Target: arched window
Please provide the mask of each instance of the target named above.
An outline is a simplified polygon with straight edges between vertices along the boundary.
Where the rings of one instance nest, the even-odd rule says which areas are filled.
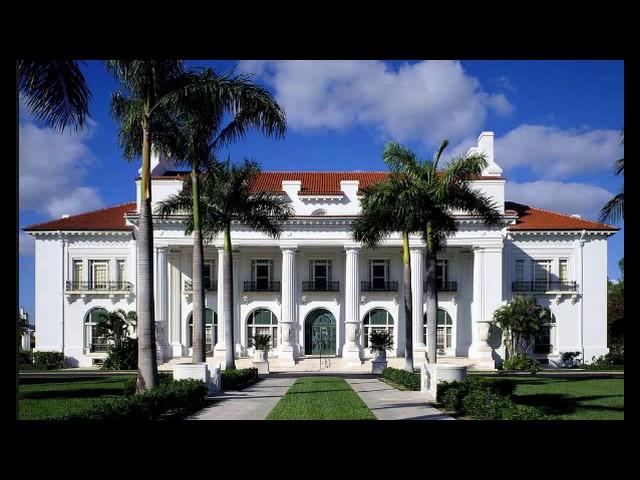
[[[257,309],[250,314],[247,322],[249,345],[251,345],[251,339],[256,335],[271,335],[272,339],[272,347],[275,348],[278,344],[278,321],[275,315],[269,309]]]
[[[371,332],[374,331],[387,330],[393,336],[394,322],[392,315],[387,311],[383,309],[373,309],[366,314],[363,320],[364,347],[369,349],[369,337]]]
[[[436,333],[437,339],[436,344],[436,348],[439,354],[444,354],[445,350],[452,347],[452,333],[453,323],[450,315],[444,309],[438,309],[437,318],[437,329]],[[423,331],[423,340],[426,346],[427,342],[427,316],[425,312],[423,323],[424,328]]]
[[[327,214],[326,210],[322,208],[318,208],[311,213],[311,216],[324,216]]]
[[[217,342],[217,314],[212,310],[208,308],[205,308],[205,350],[206,354],[213,353],[213,347]],[[193,345],[193,318],[192,313],[190,313],[188,323],[188,346],[190,349]]]
[[[85,348],[90,353],[99,353],[108,351],[109,345],[105,337],[97,335],[96,326],[101,314],[109,313],[104,308],[94,308],[86,314],[84,323],[85,327],[85,335],[84,342]]]

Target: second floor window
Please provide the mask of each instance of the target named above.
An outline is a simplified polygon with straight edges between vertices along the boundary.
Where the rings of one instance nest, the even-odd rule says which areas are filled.
[[[96,289],[107,289],[109,280],[109,262],[106,260],[90,260],[90,282],[91,288]]]
[[[569,281],[568,268],[568,260],[564,259],[560,259],[562,260],[559,260],[559,281],[563,284],[567,283]]]
[[[515,281],[518,282],[524,282],[525,280],[525,260],[523,259],[517,259],[515,263]]]
[[[214,262],[205,260],[203,267],[203,285],[205,290],[212,290],[212,280],[215,274]]]
[[[536,287],[541,286],[548,285],[551,279],[551,260],[534,260],[534,276],[533,280],[535,283]]]
[[[83,261],[81,260],[73,260],[73,271],[72,276],[73,274],[72,281],[78,283],[85,281],[84,280],[84,270]]]
[[[118,281],[121,285],[122,284],[127,281],[126,274],[126,267],[125,260],[117,260],[118,277]]]
[[[445,258],[437,261],[436,272],[436,283],[439,288],[444,289],[445,285],[448,280],[448,262]]]
[[[320,289],[326,289],[328,284],[331,280],[331,260],[310,260],[310,281],[314,283],[315,288]]]
[[[256,289],[265,289],[265,290],[269,288],[269,284],[272,280],[273,268],[273,260],[260,260],[252,260],[252,281],[255,282]]]
[[[389,273],[389,260],[369,260],[369,280],[371,284],[372,289],[379,289],[383,290],[388,279]]]

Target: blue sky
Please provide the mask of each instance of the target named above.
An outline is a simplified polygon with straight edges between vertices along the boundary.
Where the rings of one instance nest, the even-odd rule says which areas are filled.
[[[254,78],[272,91],[287,112],[288,130],[285,139],[276,141],[253,134],[224,152],[236,160],[249,156],[260,162],[264,170],[386,170],[380,155],[386,141],[397,140],[413,149],[421,157],[431,157],[443,138],[450,140],[449,154],[465,153],[483,129],[496,132],[495,158],[507,178],[507,199],[557,211],[594,218],[602,204],[622,187],[622,179],[613,176],[613,162],[624,155],[617,137],[624,124],[624,63],[620,61],[292,61],[190,61],[187,66],[208,66],[222,72],[234,67],[254,74]],[[138,163],[126,163],[116,143],[117,127],[109,114],[110,94],[117,86],[99,62],[86,62],[83,66],[92,94],[90,127],[81,133],[57,134],[33,121],[27,112],[20,109],[19,226],[134,200]],[[21,233],[19,264],[19,302],[34,316],[34,270],[33,241]],[[608,271],[610,278],[619,278],[618,260],[623,256],[623,229],[609,240]]]

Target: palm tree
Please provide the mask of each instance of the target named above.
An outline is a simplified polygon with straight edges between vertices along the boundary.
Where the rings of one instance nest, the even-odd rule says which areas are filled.
[[[241,165],[235,165],[228,160],[220,163],[212,162],[209,170],[200,174],[199,193],[201,200],[200,220],[203,240],[209,244],[220,232],[224,234],[223,255],[223,279],[225,342],[227,346],[225,362],[225,369],[235,369],[234,351],[232,347],[234,343],[233,292],[233,266],[231,232],[231,223],[238,223],[275,238],[279,237],[283,223],[293,214],[292,208],[278,195],[268,192],[251,192],[251,185],[261,170],[255,161],[245,160]],[[186,231],[189,235],[194,231],[193,198],[194,194],[192,184],[189,180],[184,180],[182,191],[159,203],[158,212],[163,216],[189,212],[186,222]]]
[[[600,213],[599,220],[602,222],[611,221],[616,224],[620,220],[624,220],[624,184],[621,191],[621,192],[615,195],[602,209]],[[623,175],[624,173],[624,158],[616,160],[614,171],[616,176]],[[624,130],[622,130],[620,137],[620,143],[624,146]]]
[[[426,245],[425,285],[427,304],[427,330],[429,337],[427,343],[427,362],[436,363],[436,355],[437,285],[436,278],[437,254],[445,248],[447,238],[458,230],[452,211],[459,210],[478,216],[487,225],[492,226],[501,225],[501,216],[492,200],[470,186],[470,181],[479,176],[487,164],[485,157],[481,154],[457,157],[451,160],[441,172],[437,170],[443,152],[449,143],[445,139],[441,144],[433,161],[427,160],[421,161],[408,149],[395,142],[389,143],[385,149],[384,156],[385,161],[391,168],[392,173],[406,178],[405,182],[409,189],[408,196],[413,199],[417,217],[412,223],[417,226]]]
[[[186,95],[181,91],[166,96],[162,103],[174,105],[180,126],[175,133],[177,138],[175,156],[191,167],[191,176],[192,204],[190,210],[193,220],[193,255],[192,259],[193,283],[193,340],[192,363],[205,362],[205,315],[203,273],[204,258],[200,214],[200,191],[199,181],[202,168],[206,168],[214,152],[235,140],[243,138],[249,128],[254,127],[268,136],[283,137],[286,127],[285,114],[270,93],[262,87],[252,83],[247,75],[234,76],[230,73],[219,77],[211,69],[203,69],[198,78],[203,84],[212,79],[217,81],[213,88]],[[226,126],[223,121],[226,114],[232,115]]]
[[[135,329],[137,321],[137,316],[135,311],[126,312],[122,309],[118,309],[110,312],[101,312],[96,327],[96,334],[112,341],[115,348],[119,348],[124,340],[129,337],[130,329]]]
[[[71,60],[57,60],[41,61],[20,59],[17,63],[19,92],[25,100],[26,106],[38,121],[42,121],[55,130],[62,131],[68,126],[74,126],[76,130],[84,127],[88,116],[88,106],[91,95],[77,61]]]

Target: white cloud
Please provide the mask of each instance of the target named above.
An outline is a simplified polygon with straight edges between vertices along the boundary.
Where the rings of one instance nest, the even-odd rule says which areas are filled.
[[[403,65],[394,71],[381,61],[246,61],[240,62],[240,69],[254,73],[258,78],[274,88],[277,99],[286,111],[289,128],[301,131],[317,129],[344,130],[356,125],[371,126],[384,136],[400,141],[421,140],[428,144],[437,144],[445,137],[454,141],[479,132],[490,109],[501,115],[509,114],[513,108],[504,95],[488,93],[482,90],[477,79],[466,74],[458,61],[425,61]]]
[[[535,207],[567,214],[578,214],[585,218],[596,219],[601,208],[614,194],[601,187],[582,183],[553,181],[539,181],[519,183],[506,181],[506,199],[512,201]]]
[[[29,122],[21,122],[19,128],[19,210],[30,210],[56,217],[64,213],[72,214],[101,207],[103,202],[95,189],[83,185],[88,169],[96,160],[85,142],[92,134],[95,128],[95,122],[90,121],[88,129],[82,132],[67,132],[60,134],[48,128],[41,128]]]
[[[503,136],[496,139],[495,148],[496,162],[505,170],[517,167],[527,167],[540,178],[561,178],[576,174],[606,170],[611,171],[615,160],[623,156],[623,149],[618,140],[620,132],[615,130],[592,130],[588,131],[571,129],[564,130],[550,126],[523,124]]]
[[[33,256],[35,253],[35,242],[34,238],[28,235],[24,232],[20,231],[19,234],[19,256]]]

